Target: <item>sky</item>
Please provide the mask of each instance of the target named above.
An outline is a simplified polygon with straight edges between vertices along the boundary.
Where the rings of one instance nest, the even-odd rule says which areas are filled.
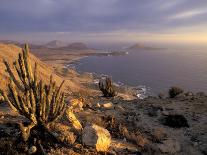
[[[167,42],[207,44],[207,0],[0,0],[0,39],[9,39],[25,41],[30,41],[43,42],[51,40],[80,41],[97,42]]]

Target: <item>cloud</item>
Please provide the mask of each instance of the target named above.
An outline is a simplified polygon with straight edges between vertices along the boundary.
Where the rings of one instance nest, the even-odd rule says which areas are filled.
[[[203,14],[207,14],[207,8],[202,8],[204,9],[199,9],[187,11],[182,12],[174,15],[168,18],[171,19],[181,19],[192,18],[196,16],[202,15]]]
[[[1,0],[0,11],[0,34],[34,33],[53,33],[57,35],[74,33],[93,34],[106,34],[111,33],[116,36],[117,32],[123,34],[156,33],[166,33],[166,31],[171,31],[179,29],[183,29],[190,26],[194,27],[191,30],[196,32],[199,25],[205,24],[207,17],[207,1],[205,0],[154,0],[132,0],[128,1],[124,0],[17,0]]]

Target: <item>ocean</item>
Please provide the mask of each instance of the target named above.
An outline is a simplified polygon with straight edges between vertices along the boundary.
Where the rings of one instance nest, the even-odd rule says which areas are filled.
[[[197,49],[169,49],[158,49],[150,50],[142,49],[132,50],[128,50],[129,55],[113,56],[90,56],[82,59],[77,63],[76,68],[78,71],[85,72],[89,72],[99,74],[104,74],[111,76],[114,81],[119,84],[125,84],[130,86],[137,87],[139,90],[151,95],[156,95],[161,92],[166,93],[171,86],[178,86],[184,89],[185,91],[200,92],[200,91],[207,92],[207,50]]]

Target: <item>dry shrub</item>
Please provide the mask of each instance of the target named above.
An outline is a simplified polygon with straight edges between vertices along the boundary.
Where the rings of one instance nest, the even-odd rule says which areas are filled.
[[[123,126],[120,125],[119,127],[119,131],[126,139],[135,143],[140,147],[143,149],[145,149],[145,148],[149,142],[143,135],[141,132],[137,131],[136,133],[134,132],[129,132],[127,128]]]
[[[174,86],[170,88],[168,93],[170,98],[173,98],[182,93],[183,93],[183,89],[179,87]]]

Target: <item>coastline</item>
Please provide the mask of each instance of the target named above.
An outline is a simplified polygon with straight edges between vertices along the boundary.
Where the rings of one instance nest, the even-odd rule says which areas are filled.
[[[174,98],[169,98],[167,95],[161,98],[155,97],[149,97],[142,100],[135,98],[133,98],[122,89],[116,97],[112,98],[104,98],[91,76],[87,74],[79,74],[74,71],[55,70],[55,67],[53,71],[59,75],[62,73],[59,77],[68,81],[71,88],[66,90],[68,97],[66,100],[67,105],[72,107],[75,114],[80,121],[84,128],[89,124],[95,124],[109,131],[111,138],[111,143],[108,152],[113,154],[115,150],[118,154],[152,154],[152,152],[159,155],[166,154],[175,154],[179,155],[184,154],[195,154],[199,155],[206,154],[207,143],[206,125],[207,109],[206,105],[207,97],[205,94],[182,93]],[[1,101],[0,108],[0,128],[2,132],[0,150],[3,152],[11,151],[15,152],[27,152],[28,149],[24,151],[25,143],[19,142],[20,131],[18,127],[15,123],[19,121],[26,121],[23,117],[12,111],[4,101]],[[67,141],[71,147],[67,148],[61,145],[54,147],[50,147],[46,149],[47,153],[57,154],[56,150],[60,152],[71,151],[78,152],[78,154],[87,154],[85,153],[97,154],[97,151],[93,148],[85,146],[79,138],[78,138],[73,141],[71,146],[71,141]],[[76,133],[73,127],[68,124],[68,119],[64,116],[56,123],[57,127],[70,127],[69,131],[76,136],[81,136],[80,132]],[[59,133],[57,129],[51,129],[51,132],[55,133],[59,136],[65,135],[66,131]],[[71,101],[77,101],[78,106],[71,106]],[[42,141],[43,147],[48,146],[47,141]],[[73,57],[75,61],[82,57]],[[77,149],[77,145],[82,148]],[[44,65],[47,66],[46,70],[48,69],[48,65]],[[17,146],[15,147],[8,147],[9,146]]]

